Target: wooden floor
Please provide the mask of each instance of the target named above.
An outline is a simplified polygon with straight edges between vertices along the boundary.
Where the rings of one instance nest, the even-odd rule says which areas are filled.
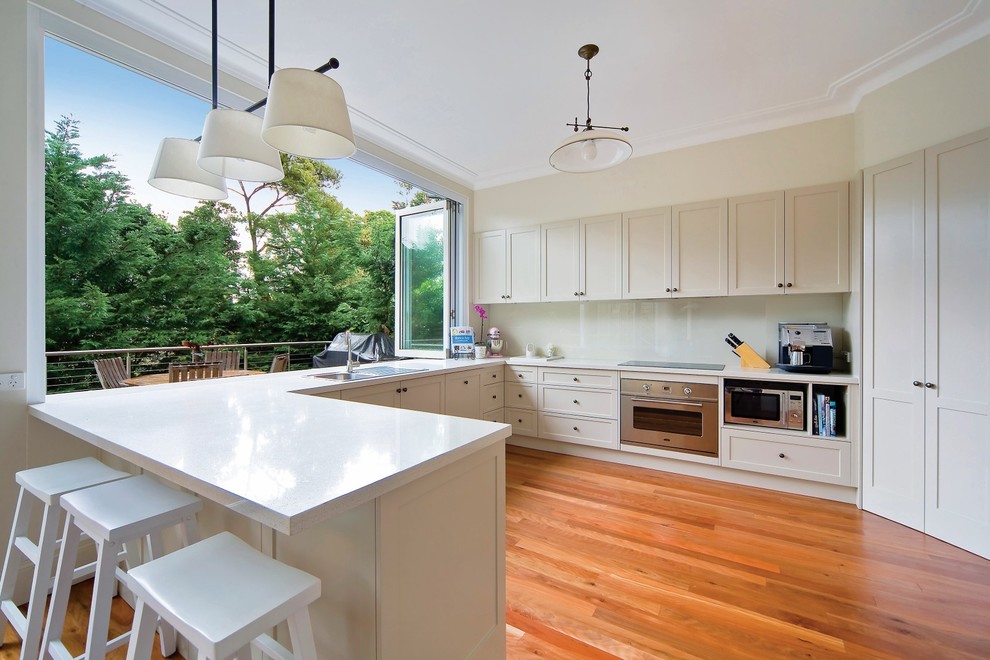
[[[990,658],[990,562],[887,520],[843,504],[519,448],[507,448],[507,610],[509,658],[794,658]]]
[[[990,562],[849,505],[513,447],[507,449],[507,655],[509,659],[644,658],[990,658]],[[83,652],[91,581],[75,586],[64,639],[72,653]],[[132,610],[116,598],[112,634],[129,628]],[[0,660],[18,658],[19,640],[8,626]],[[125,658],[123,647],[107,657]],[[156,642],[153,658],[161,658]]]
[[[72,587],[62,640],[69,652],[78,656],[84,653],[88,625],[89,607],[92,595],[93,581],[91,578]],[[118,596],[113,602],[111,610],[110,631],[107,637],[111,639],[129,630],[133,617],[133,610]],[[0,625],[5,625],[3,645],[0,649],[0,660],[18,660],[20,652],[20,639],[4,619],[0,618]],[[126,645],[112,651],[105,656],[109,660],[125,660],[127,649]],[[157,633],[151,656],[152,660],[162,660]],[[177,653],[173,658],[181,658]]]

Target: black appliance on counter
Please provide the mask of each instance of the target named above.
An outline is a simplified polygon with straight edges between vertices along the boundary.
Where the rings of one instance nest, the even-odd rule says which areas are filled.
[[[352,360],[362,363],[396,360],[393,338],[384,333],[365,334],[361,333],[351,333],[351,344]],[[337,334],[324,350],[312,358],[313,368],[341,366],[347,364],[347,345],[344,332]]]
[[[827,323],[783,323],[778,323],[779,351],[779,359],[778,368],[791,372],[824,374],[833,371],[833,346],[831,329]]]

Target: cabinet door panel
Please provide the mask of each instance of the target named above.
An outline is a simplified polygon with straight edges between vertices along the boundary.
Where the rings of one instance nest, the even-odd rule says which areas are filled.
[[[841,292],[849,290],[848,263],[849,243],[848,230],[848,183],[839,183],[785,191],[785,245],[786,293]]]
[[[934,387],[926,388],[925,418],[926,432],[925,518],[926,532],[985,557],[990,557],[990,399],[990,365],[986,347],[990,317],[990,196],[990,131],[983,131],[926,150],[926,227],[925,248],[926,293],[925,376]]]
[[[617,214],[585,219],[580,220],[580,253],[581,257],[580,290],[583,299],[594,300],[612,300],[620,298],[621,284],[621,216]]]
[[[728,246],[727,201],[723,199],[707,202],[672,207],[672,293],[674,297],[720,296],[727,295],[727,250]]]
[[[480,370],[468,372],[462,372],[449,375],[445,380],[445,415],[479,419],[481,414],[481,377]]]
[[[475,234],[475,266],[474,270],[475,292],[475,303],[490,303],[505,302],[506,288],[506,230],[497,230]]]
[[[400,404],[403,409],[408,409],[439,414],[443,413],[444,399],[444,376],[433,376],[401,381],[401,389]]]
[[[912,383],[924,381],[924,161],[920,153],[864,170],[864,396],[863,419],[863,504],[865,509],[916,529],[924,530],[925,452],[924,412],[924,389]]]
[[[784,196],[783,190],[771,193],[729,199],[728,216],[729,239],[728,262],[728,295],[759,295],[782,294],[784,290]]]
[[[540,300],[540,226],[529,227],[506,230],[506,244],[508,252],[507,279],[507,293],[509,302],[536,302]]]
[[[670,264],[671,244],[670,207],[623,214],[622,243],[622,263],[621,298],[626,299],[646,299],[670,297]]]
[[[365,386],[351,389],[341,390],[341,400],[393,407],[399,407],[400,403],[400,383],[396,382],[395,383]]]
[[[542,283],[541,300],[546,301],[578,301],[579,283],[579,222],[575,220],[541,226],[542,236]]]

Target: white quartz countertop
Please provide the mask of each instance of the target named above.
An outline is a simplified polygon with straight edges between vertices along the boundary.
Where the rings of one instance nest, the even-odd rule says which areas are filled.
[[[566,358],[550,360],[546,358],[528,358],[520,356],[506,358],[506,363],[510,365],[547,367],[552,368],[602,369],[643,374],[695,376],[709,376],[758,380],[763,379],[831,384],[859,384],[859,378],[853,375],[835,372],[828,374],[796,373],[785,371],[779,368],[759,369],[744,368],[726,362],[724,370],[710,369],[681,369],[666,367],[627,366],[616,360],[573,358]],[[674,362],[711,362],[707,360],[662,360],[658,358],[653,361]]]
[[[293,534],[509,437],[510,425],[302,395],[400,380],[399,376],[339,384],[311,377],[342,368],[291,372],[48,396],[44,403],[31,406],[30,414],[121,458],[284,533]],[[502,364],[503,360],[454,361],[416,360],[388,364],[439,372]]]

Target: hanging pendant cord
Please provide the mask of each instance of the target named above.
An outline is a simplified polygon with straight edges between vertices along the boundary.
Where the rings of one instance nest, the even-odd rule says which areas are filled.
[[[212,109],[218,109],[218,40],[217,36],[218,24],[218,0],[212,0],[212,57],[211,61],[212,69]]]
[[[269,0],[269,46],[268,69],[268,81],[270,86],[275,69],[275,0]]]
[[[590,58],[587,61],[587,68],[584,75],[586,80],[587,90],[587,111],[586,130],[591,130],[592,126],[590,115],[590,81],[592,76],[592,72],[590,68]]]

